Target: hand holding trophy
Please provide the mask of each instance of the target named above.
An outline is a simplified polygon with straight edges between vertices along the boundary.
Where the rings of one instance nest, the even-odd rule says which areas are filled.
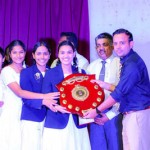
[[[92,83],[91,80],[95,79],[95,75],[91,75],[83,74],[77,73],[79,74],[72,74],[68,76],[60,83],[57,86],[60,92],[60,104],[65,107],[66,107],[66,109],[72,113],[78,114],[78,115],[82,117],[84,112],[90,109],[96,108],[99,105],[103,102],[104,98],[104,92],[102,88],[96,83]]]

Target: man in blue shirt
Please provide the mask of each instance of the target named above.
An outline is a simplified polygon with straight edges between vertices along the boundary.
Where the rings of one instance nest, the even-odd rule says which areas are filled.
[[[133,39],[132,32],[131,34],[128,30],[122,29],[117,29],[113,34],[113,40],[114,50],[116,53],[120,58],[122,66],[121,71],[119,84],[115,87],[115,89],[113,85],[107,83],[106,86],[103,82],[103,86],[108,90],[112,89],[114,90],[106,100],[99,106],[95,109],[89,110],[89,111],[85,113],[85,118],[94,118],[100,113],[106,109],[110,107],[117,102],[120,102],[120,112],[124,114],[123,123],[123,129],[122,133],[123,137],[123,144],[124,150],[148,150],[150,147],[150,140],[149,136],[150,126],[150,90],[150,83],[147,69],[145,64],[141,57],[132,49],[133,47]],[[102,85],[100,81],[93,81],[96,82]]]

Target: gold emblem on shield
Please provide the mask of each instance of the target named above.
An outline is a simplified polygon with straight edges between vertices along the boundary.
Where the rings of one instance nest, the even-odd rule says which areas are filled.
[[[71,92],[72,92],[72,96],[75,100],[79,101],[83,101],[87,99],[89,95],[89,92],[87,88],[83,86],[80,86],[79,84],[75,86]]]

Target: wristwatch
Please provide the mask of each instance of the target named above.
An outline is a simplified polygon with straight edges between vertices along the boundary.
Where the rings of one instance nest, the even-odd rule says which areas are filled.
[[[96,112],[97,114],[101,114],[101,111],[97,109],[99,108],[96,107]]]

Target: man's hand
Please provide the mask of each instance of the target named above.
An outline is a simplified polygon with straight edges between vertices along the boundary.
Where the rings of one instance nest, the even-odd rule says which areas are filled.
[[[109,91],[114,91],[115,87],[113,84],[110,84],[106,82],[99,80],[91,80],[92,83],[96,83],[102,88]]]
[[[107,114],[101,114],[101,117],[97,117],[94,119],[95,123],[99,124],[100,125],[105,125],[103,124],[109,120],[109,118],[105,115]]]

